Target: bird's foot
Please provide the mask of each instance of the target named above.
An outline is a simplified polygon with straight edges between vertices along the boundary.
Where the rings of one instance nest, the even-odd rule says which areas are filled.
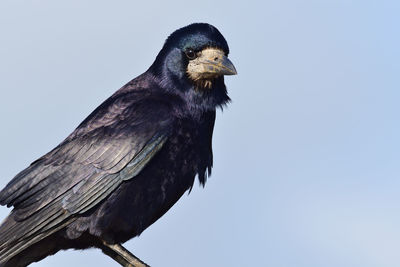
[[[150,266],[146,264],[121,245],[119,244],[108,244],[104,241],[101,248],[103,252],[104,253],[112,258],[120,264],[125,267],[150,267]]]

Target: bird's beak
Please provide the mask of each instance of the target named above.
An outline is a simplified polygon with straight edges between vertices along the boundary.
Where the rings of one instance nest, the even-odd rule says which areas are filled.
[[[215,77],[223,75],[236,75],[237,72],[232,62],[227,58],[222,50],[214,48],[207,48],[199,52],[198,57],[190,61],[188,67],[188,73],[190,77],[194,80],[215,78]]]

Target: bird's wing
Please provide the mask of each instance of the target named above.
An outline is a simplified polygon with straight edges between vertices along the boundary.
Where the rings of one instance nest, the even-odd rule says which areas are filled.
[[[76,215],[86,212],[104,199],[124,181],[132,178],[138,174],[161,148],[168,136],[169,130],[169,120],[167,113],[157,101],[139,100],[133,100],[126,96],[108,100],[92,114],[62,143],[55,149],[18,174],[0,193],[0,201],[2,205],[15,206],[9,217],[0,228],[0,262],[5,258],[10,258],[33,242],[37,242],[68,223]]]

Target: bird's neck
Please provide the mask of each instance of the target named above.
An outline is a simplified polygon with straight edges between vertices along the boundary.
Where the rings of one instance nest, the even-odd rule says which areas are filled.
[[[226,88],[222,77],[214,82],[212,88],[203,88],[199,87],[195,84],[188,81],[182,81],[182,79],[177,80],[169,75],[164,75],[160,78],[159,76],[155,76],[154,80],[158,83],[160,90],[168,94],[174,95],[181,100],[181,109],[190,116],[197,118],[201,117],[205,112],[214,111],[218,108],[223,108],[230,100],[227,94]]]

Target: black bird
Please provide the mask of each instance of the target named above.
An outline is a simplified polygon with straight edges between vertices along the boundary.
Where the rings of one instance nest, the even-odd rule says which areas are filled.
[[[154,62],[146,72],[131,81],[117,91],[89,115],[62,143],[15,176],[0,193],[0,204],[15,207],[0,226],[0,266],[5,267],[25,266],[64,249],[81,249],[97,247],[123,265],[136,264],[134,256],[124,249],[120,244],[138,235],[170,209],[184,193],[192,188],[196,175],[203,186],[210,174],[213,162],[212,149],[212,137],[217,108],[225,105],[230,101],[224,82],[224,75],[236,75],[236,69],[227,57],[229,50],[227,42],[216,28],[209,24],[195,23],[177,30],[169,36]]]

